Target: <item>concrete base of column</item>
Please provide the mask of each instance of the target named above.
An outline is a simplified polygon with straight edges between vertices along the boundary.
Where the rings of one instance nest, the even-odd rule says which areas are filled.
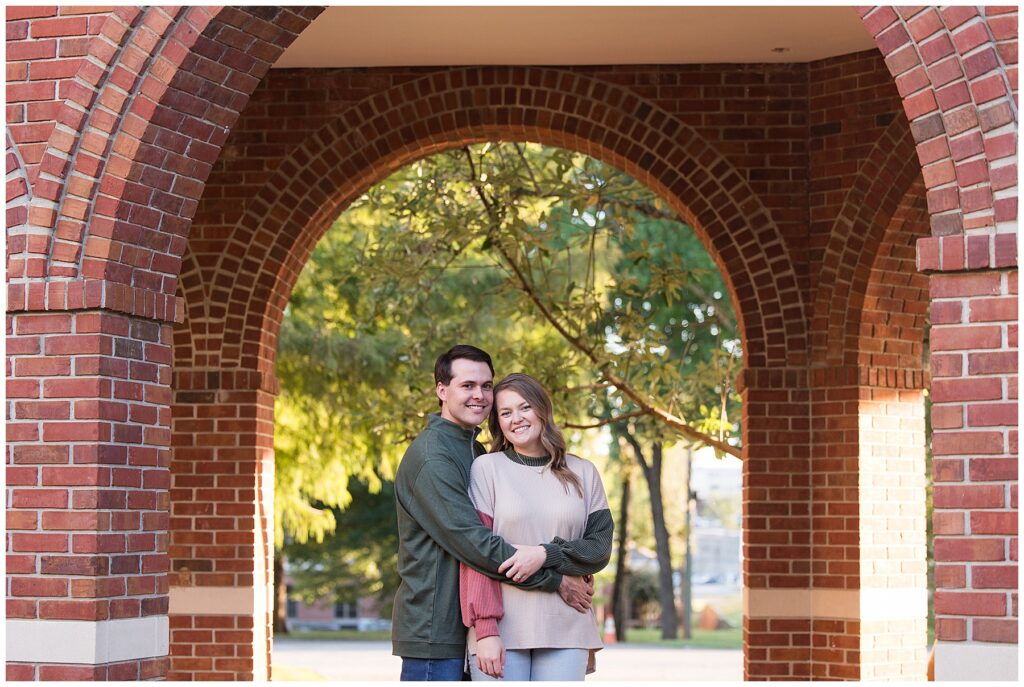
[[[1019,673],[1019,647],[1015,644],[1002,644],[975,642],[938,642],[935,651],[935,681],[968,681],[972,682],[995,681],[1017,681]]]
[[[6,640],[6,680],[86,680],[91,681],[160,679],[166,676],[168,669],[168,616],[148,616],[140,618],[97,621],[42,620],[36,619],[8,619],[5,624]]]

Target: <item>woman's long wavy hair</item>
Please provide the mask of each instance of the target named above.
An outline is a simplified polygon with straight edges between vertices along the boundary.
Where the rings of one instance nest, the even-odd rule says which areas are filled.
[[[535,415],[542,419],[544,425],[541,432],[541,443],[546,453],[551,456],[550,469],[569,494],[569,485],[573,486],[579,496],[583,498],[583,489],[579,477],[568,468],[566,460],[566,443],[561,431],[555,423],[553,416],[553,404],[547,391],[535,378],[523,373],[513,373],[502,379],[493,389],[494,401],[489,420],[489,428],[492,439],[491,452],[503,451],[514,448],[501,429],[498,416],[497,401],[500,393],[507,390],[516,392],[532,407]]]

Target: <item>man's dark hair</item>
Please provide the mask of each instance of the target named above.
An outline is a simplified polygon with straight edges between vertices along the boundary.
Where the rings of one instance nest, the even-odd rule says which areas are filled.
[[[453,376],[452,369],[452,363],[458,359],[465,359],[477,362],[486,363],[493,377],[494,369],[490,355],[481,349],[471,345],[459,344],[454,346],[436,359],[434,373],[435,384],[439,383],[447,385],[451,382]]]

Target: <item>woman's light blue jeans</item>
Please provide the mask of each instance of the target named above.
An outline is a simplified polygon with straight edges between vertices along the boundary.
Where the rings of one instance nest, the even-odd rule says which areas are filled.
[[[507,650],[503,681],[584,681],[590,651],[586,649],[524,649],[524,650]],[[470,656],[470,667],[473,680],[490,681],[498,680],[481,672],[478,667],[475,657]]]

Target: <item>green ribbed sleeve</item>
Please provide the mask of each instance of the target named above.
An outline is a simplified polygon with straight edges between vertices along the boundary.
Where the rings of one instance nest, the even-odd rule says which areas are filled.
[[[610,510],[606,508],[589,513],[586,529],[582,539],[568,541],[556,536],[552,542],[543,545],[547,553],[547,557],[544,566],[564,575],[581,575],[594,574],[605,568],[610,560],[614,526]]]

